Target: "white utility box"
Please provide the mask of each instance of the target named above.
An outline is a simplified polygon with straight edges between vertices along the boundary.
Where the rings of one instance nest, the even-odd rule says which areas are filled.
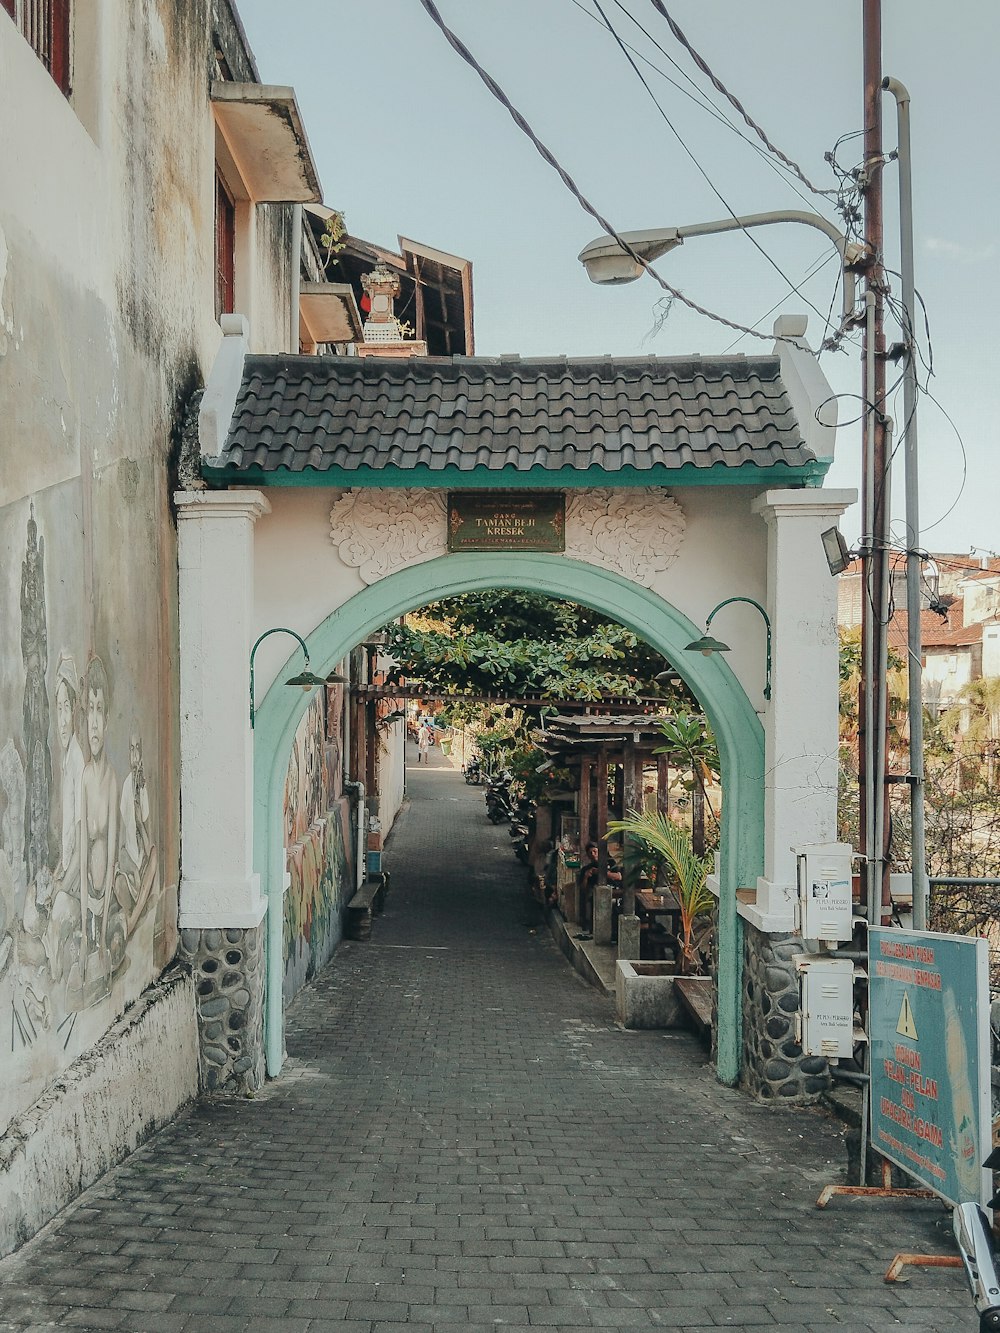
[[[806,939],[826,941],[846,941],[852,939],[853,925],[852,898],[852,862],[853,850],[848,843],[811,844],[796,850],[800,932]]]
[[[850,960],[822,958],[804,954],[795,960],[800,974],[801,993],[800,1042],[804,1054],[824,1056],[831,1059],[852,1056],[854,1043],[853,1000],[854,966]]]

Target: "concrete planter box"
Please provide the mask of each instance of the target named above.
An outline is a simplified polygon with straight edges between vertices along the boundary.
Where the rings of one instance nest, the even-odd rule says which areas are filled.
[[[676,964],[671,962],[617,960],[616,969],[616,1005],[617,1017],[624,1027],[632,1029],[668,1029],[688,1026],[686,1012],[675,994],[674,981],[677,975]]]

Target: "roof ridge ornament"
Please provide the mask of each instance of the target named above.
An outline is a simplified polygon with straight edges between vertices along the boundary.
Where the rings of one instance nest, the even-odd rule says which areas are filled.
[[[400,295],[401,285],[399,276],[388,267],[384,260],[379,259],[373,269],[361,276],[360,281],[365,293],[362,303],[363,308],[368,304],[363,332],[364,342],[376,344],[397,343],[404,341],[404,329],[394,311],[394,301]]]

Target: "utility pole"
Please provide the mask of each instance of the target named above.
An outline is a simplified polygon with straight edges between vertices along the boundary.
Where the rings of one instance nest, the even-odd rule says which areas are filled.
[[[900,232],[900,261],[901,293],[906,323],[904,335],[907,346],[903,391],[906,522],[906,573],[908,640],[907,646],[911,832],[911,853],[914,929],[924,930],[928,927],[929,891],[926,858],[924,744],[923,740],[921,598],[920,591],[921,559],[917,549],[920,535],[918,475],[916,301],[914,262],[911,152],[910,147],[910,94],[898,79],[883,78],[883,88],[893,94],[897,107]]]
[[[865,317],[863,329],[863,397],[864,405],[862,501],[863,505],[862,566],[863,571],[861,728],[859,762],[860,806],[869,924],[879,925],[888,886],[887,751],[888,704],[886,682],[889,604],[890,426],[885,410],[884,276],[881,27],[881,0],[863,0],[864,110],[864,151]]]

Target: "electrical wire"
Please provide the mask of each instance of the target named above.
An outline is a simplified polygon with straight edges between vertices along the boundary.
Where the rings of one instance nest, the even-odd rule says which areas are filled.
[[[630,51],[645,65],[698,107],[735,135],[765,162],[808,208],[814,209],[812,201],[794,184],[791,173],[759,144],[742,132],[738,126],[708,99],[696,83],[645,26],[626,7],[621,0],[612,0],[690,86],[692,91],[680,84],[636,47],[626,43]],[[569,0],[590,20],[603,28],[600,18],[588,9],[583,0]]]
[[[738,99],[725,86],[695,49],[670,14],[661,0],[651,0],[652,5],[666,21],[674,36],[689,53],[697,66],[713,85],[738,111],[746,123],[759,137],[769,152],[786,165],[810,191],[819,196],[835,195],[837,191],[825,191],[813,185],[799,166],[772,143],[761,126],[754,121]]]
[[[600,0],[591,0],[595,8],[662,118],[676,138],[681,147],[734,221],[739,221],[736,211],[715,184],[664,109],[643,73],[605,12]],[[820,319],[824,318],[822,311],[791,281],[778,264],[747,228],[741,226],[741,230],[751,243],[795,294],[801,298]]]
[[[816,260],[808,271],[800,280],[801,285],[810,280],[825,267],[836,257],[836,253],[826,253]],[[787,295],[783,297],[753,322],[752,327],[757,328],[761,323],[782,306],[787,299]],[[826,325],[831,322],[832,311],[841,283],[840,276],[835,286]],[[740,343],[745,335],[741,334],[723,350],[721,355],[725,355]]]
[[[917,389],[935,405],[952,428],[961,451],[962,463],[962,477],[958,492],[953,502],[945,512],[933,522],[923,526],[922,535],[938,526],[948,518],[957,506],[963,495],[966,487],[968,474],[968,456],[962,435],[954,421],[938,399],[927,389],[921,389]]]
[[[419,0],[420,4],[458,55],[473,69],[490,92],[508,112],[516,125],[529,139],[543,160],[553,169],[582,208],[597,222],[604,232],[668,294],[696,313],[733,330],[769,343],[773,341],[773,336],[762,334],[702,306],[668,283],[649,261],[641,257],[623,238],[582,192],[552,152],[537,135],[521,112],[516,108],[496,81],[478,61],[469,49],[445,22],[433,0]]]

